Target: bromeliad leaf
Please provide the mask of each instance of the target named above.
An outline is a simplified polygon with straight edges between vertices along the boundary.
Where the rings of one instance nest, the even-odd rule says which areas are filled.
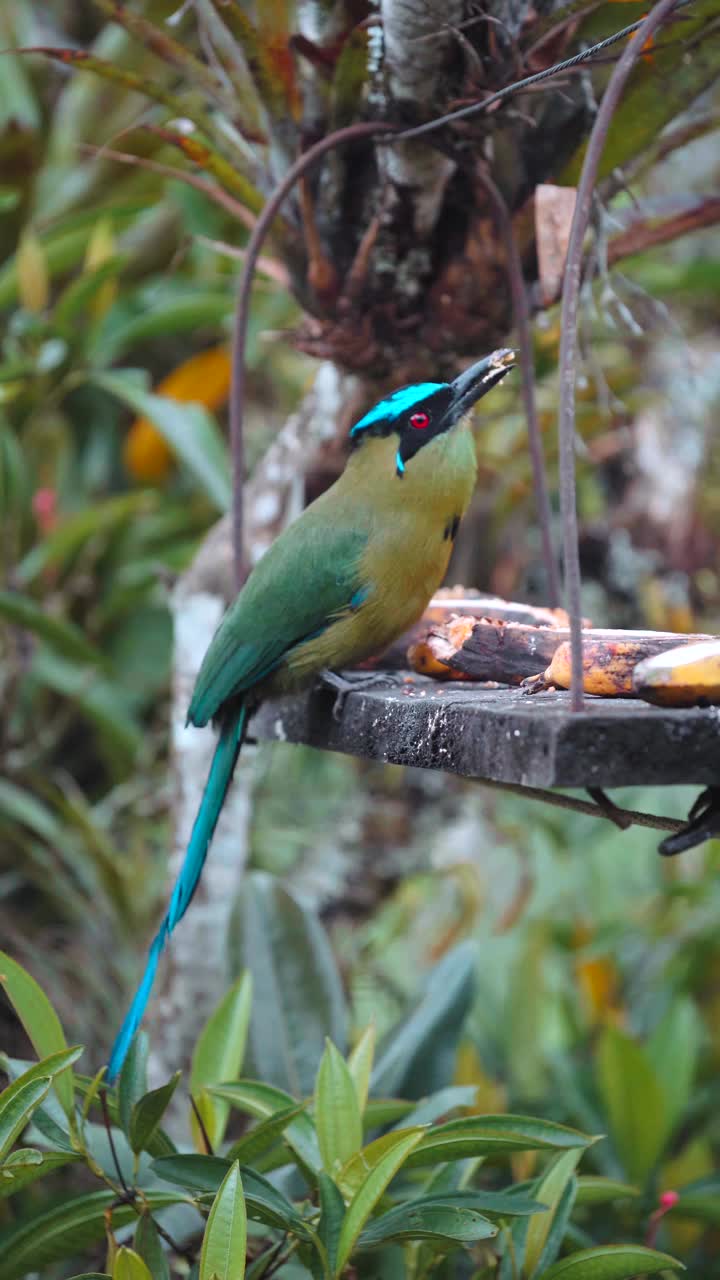
[[[451,1080],[457,1042],[474,993],[477,953],[473,943],[462,943],[446,956],[431,974],[425,993],[403,1023],[393,1031],[377,1062],[372,1075],[372,1092],[376,1094],[423,1097]]]
[[[272,878],[262,873],[255,873],[245,879],[230,937],[235,971],[247,969],[253,974],[254,998],[249,1030],[248,1067],[251,1073],[299,1098],[312,1094],[319,1059],[323,1052],[326,1035],[344,1051],[347,1015],[343,987],[330,944],[317,917]]]

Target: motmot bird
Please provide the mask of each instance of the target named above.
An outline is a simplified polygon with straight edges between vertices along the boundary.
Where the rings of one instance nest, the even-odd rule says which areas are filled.
[[[502,348],[475,363],[450,382],[424,382],[400,388],[374,406],[350,429],[351,450],[343,473],[276,540],[259,561],[221,621],[200,668],[188,712],[188,723],[200,728],[213,721],[220,733],[185,858],[168,908],[150,948],[145,972],[111,1053],[106,1079],[115,1082],[144,1013],[164,946],[192,900],[231,780],[250,717],[262,700],[302,690],[321,673],[349,667],[384,650],[418,619],[445,576],[457,528],[469,505],[476,481],[476,450],[468,416],[475,403],[503,378],[514,363],[514,352]]]

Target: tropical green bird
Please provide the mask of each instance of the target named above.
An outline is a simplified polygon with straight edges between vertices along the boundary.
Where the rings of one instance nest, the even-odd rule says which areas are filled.
[[[403,387],[378,403],[351,429],[351,453],[341,477],[288,527],[261,558],[222,620],[201,665],[188,713],[188,722],[200,728],[213,721],[220,731],[217,745],[183,865],[166,914],[151,947],[143,978],[112,1050],[107,1077],[111,1084],[117,1077],[146,1008],[161,952],[193,897],[234,770],[249,718],[263,699],[302,690],[322,671],[335,672],[381,652],[418,619],[445,576],[456,532],[471,499],[476,479],[476,453],[468,415],[475,403],[504,377],[514,363],[513,351],[501,349],[474,364],[449,383],[426,382]]]

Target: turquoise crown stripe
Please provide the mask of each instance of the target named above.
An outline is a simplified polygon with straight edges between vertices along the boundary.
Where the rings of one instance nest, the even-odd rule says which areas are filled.
[[[384,419],[395,419],[411,408],[418,402],[423,400],[435,392],[446,387],[447,383],[425,382],[404,387],[399,389],[378,403],[362,418],[353,426],[350,433],[352,438],[375,423]]]

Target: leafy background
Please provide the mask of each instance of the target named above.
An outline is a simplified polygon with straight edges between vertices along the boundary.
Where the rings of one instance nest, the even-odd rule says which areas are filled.
[[[164,892],[170,804],[167,727],[171,652],[169,592],[229,499],[226,416],[229,332],[237,264],[226,247],[243,239],[235,219],[186,182],[88,150],[109,145],[158,164],[177,165],[176,147],[136,127],[148,105],[125,84],[74,73],[36,57],[4,57],[0,89],[0,492],[2,496],[0,894],[3,942],[49,992],[71,1041],[87,1045],[84,1070],[101,1063]],[[475,1090],[465,1113],[520,1111],[608,1137],[586,1154],[582,1170],[634,1186],[636,1194],[606,1209],[581,1203],[573,1218],[574,1243],[649,1240],[681,1257],[694,1278],[718,1276],[718,1082],[720,1043],[717,842],[670,864],[659,861],[652,832],[623,832],[450,779],[277,746],[247,755],[255,780],[250,864],[260,874],[242,887],[229,946],[233,973],[254,972],[255,1002],[293,1040],[292,1060],[279,1062],[255,1012],[250,1024],[246,1070],[298,1098],[312,1091],[327,1034],[345,1053],[371,1020],[390,1046],[379,1093],[415,1099],[451,1084]],[[609,624],[713,631],[719,617],[720,451],[716,430],[720,377],[717,323],[720,241],[712,227],[626,262],[598,285],[582,316],[578,463],[587,613]],[[542,595],[524,418],[513,389],[504,389],[478,437],[482,484],[453,571],[465,582],[518,599]],[[252,467],[311,381],[315,365],[284,338],[300,318],[278,260],[269,258],[255,288],[249,351],[248,456]],[[0,12],[2,46],[96,41],[96,52],[137,77],[159,76],[150,51],[88,6],[9,3]],[[698,104],[691,140],[638,179],[633,190],[662,212],[681,190],[706,192],[717,179],[717,87]],[[533,326],[540,418],[553,477],[558,317],[551,308]],[[272,953],[285,1003],[263,984],[249,922],[264,915],[281,940]],[[685,812],[691,790],[616,797],[655,812]],[[0,1040],[12,1056],[27,1057],[27,1044],[3,1005]],[[695,1186],[681,1196],[685,1206],[652,1225],[661,1192]],[[537,1154],[523,1150],[511,1159],[515,1179],[529,1179],[539,1170]],[[633,198],[621,190],[604,216],[610,225]],[[419,1000],[421,1029],[402,1039]],[[172,6],[148,4],[147,16],[162,20]]]

